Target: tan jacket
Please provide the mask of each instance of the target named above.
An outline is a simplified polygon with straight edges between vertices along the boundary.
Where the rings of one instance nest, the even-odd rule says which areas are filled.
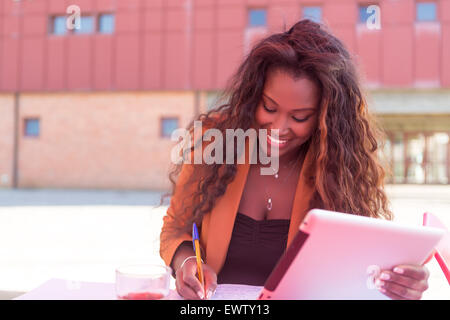
[[[200,244],[205,255],[205,261],[218,275],[223,265],[225,260],[242,194],[245,186],[250,165],[248,153],[246,151],[246,159],[244,164],[238,164],[235,178],[228,186],[224,195],[218,199],[215,206],[212,211],[204,215],[200,233]],[[189,200],[184,198],[193,190],[183,191],[181,188],[187,180],[192,170],[192,165],[184,165],[178,179],[174,194],[171,199],[170,205],[163,219],[163,225],[160,240],[160,255],[167,265],[170,265],[174,254],[179,245],[184,241],[188,240],[192,241],[192,234],[186,234],[175,238],[171,237],[174,230],[174,216],[180,211],[182,199]],[[305,172],[312,160],[311,146],[307,153],[300,173],[293,204],[288,235],[287,247],[291,243],[298,230],[299,226],[304,218],[308,210],[308,206],[314,190],[313,187],[306,183]],[[249,145],[246,139],[246,146],[247,150],[254,150]]]

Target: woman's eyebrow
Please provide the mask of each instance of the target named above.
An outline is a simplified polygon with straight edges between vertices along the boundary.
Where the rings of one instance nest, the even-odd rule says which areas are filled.
[[[314,108],[300,108],[292,110],[293,111],[302,111],[313,110],[317,110]],[[264,92],[263,95],[273,102],[276,106],[279,106],[277,102],[266,94]]]

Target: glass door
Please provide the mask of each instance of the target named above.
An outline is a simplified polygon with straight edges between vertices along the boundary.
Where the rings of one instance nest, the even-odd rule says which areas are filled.
[[[424,164],[426,140],[424,133],[407,133],[406,136],[407,137],[406,142],[406,183],[410,183],[419,184],[425,183],[425,162]]]
[[[449,164],[449,134],[445,132],[438,132],[427,135],[426,140],[427,149],[426,160],[426,183],[447,184],[449,183],[449,176],[448,178],[449,170],[448,166]]]

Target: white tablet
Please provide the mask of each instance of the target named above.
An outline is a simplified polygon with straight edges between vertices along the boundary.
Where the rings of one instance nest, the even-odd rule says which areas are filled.
[[[432,252],[444,233],[442,229],[420,226],[416,227],[404,225],[391,221],[317,209],[311,209],[300,226],[298,233],[280,260],[267,280],[261,293],[259,299],[360,299],[390,299],[375,288],[373,279],[380,270],[390,269],[399,264],[416,264],[421,265]]]

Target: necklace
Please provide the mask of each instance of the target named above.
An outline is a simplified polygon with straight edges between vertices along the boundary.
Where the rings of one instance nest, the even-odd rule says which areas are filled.
[[[293,166],[292,167],[288,175],[286,175],[286,176],[280,185],[280,187],[285,184],[285,183],[291,176],[293,172],[296,167],[296,163],[297,165],[302,154],[302,152],[300,152],[298,157],[293,161],[288,164],[289,165],[284,166],[285,169],[289,167],[289,166]],[[273,204],[272,197],[268,195],[267,184],[265,187],[266,202],[266,207],[268,211],[271,211],[272,209]],[[274,178],[277,179],[279,178],[278,172],[274,174]]]

